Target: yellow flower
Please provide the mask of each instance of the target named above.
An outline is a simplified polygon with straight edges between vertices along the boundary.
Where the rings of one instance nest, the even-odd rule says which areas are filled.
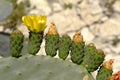
[[[39,33],[43,31],[44,31],[44,30],[46,27],[46,16],[37,16],[31,15],[33,16],[24,16],[23,15],[22,20],[24,23],[28,28],[31,32]]]

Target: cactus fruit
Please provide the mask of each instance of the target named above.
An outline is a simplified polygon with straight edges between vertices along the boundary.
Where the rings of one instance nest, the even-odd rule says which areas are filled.
[[[95,63],[94,56],[96,53],[96,48],[94,44],[93,43],[89,43],[91,44],[86,45],[84,49],[84,56],[82,64],[88,71],[89,72],[94,71],[93,66],[95,66],[95,65],[94,61]]]
[[[61,37],[60,36],[59,42],[58,54],[59,52],[58,56],[62,59],[65,60],[69,54],[70,47],[71,43],[71,38],[66,34],[64,35]]]
[[[71,46],[71,54],[70,52],[72,62],[77,64],[81,64],[82,60],[83,62],[84,52],[83,54],[85,44],[83,40],[83,37],[80,32],[75,32],[77,33],[73,36],[73,40]]]
[[[109,59],[111,60],[107,61],[104,63],[103,64],[98,71],[98,73],[96,77],[96,80],[107,80],[111,77],[109,76],[112,76],[113,71],[112,70],[113,59]]]
[[[28,52],[29,54],[36,55],[40,48],[40,46],[42,42],[43,36],[43,32],[39,33],[31,32],[29,32],[29,36],[28,47]]]
[[[12,56],[17,58],[21,56],[21,51],[23,47],[24,35],[18,30],[14,30],[16,31],[13,31],[10,37],[10,52]]]
[[[97,48],[97,53],[95,55],[95,62],[98,68],[103,62],[105,57],[104,51],[103,53],[103,50],[99,49],[98,50]]]
[[[72,62],[59,59],[50,57],[48,56],[37,56],[29,55],[25,55],[19,58],[7,57],[9,58],[2,58],[0,61],[0,80],[94,80],[92,76],[89,74],[85,68],[79,65],[73,64]]]
[[[93,43],[89,43],[91,44],[86,45],[84,49],[84,56],[82,64],[85,68],[86,66],[86,70],[87,68],[88,72],[92,72],[98,69],[98,68],[102,63],[104,60],[104,58],[105,56],[103,51],[99,49],[96,49],[95,45]]]
[[[57,53],[58,46],[59,40],[59,35],[57,31],[56,27],[54,23],[51,23],[51,25],[48,31],[48,32],[45,37],[45,50],[46,54],[52,56],[52,57],[56,55]]]

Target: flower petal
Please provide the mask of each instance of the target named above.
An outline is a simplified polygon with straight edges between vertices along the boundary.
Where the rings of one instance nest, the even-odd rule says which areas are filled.
[[[39,32],[45,31],[44,30],[46,27],[46,16],[37,16],[31,15],[33,16],[24,16],[22,17],[22,21],[23,21],[30,31],[38,33]]]

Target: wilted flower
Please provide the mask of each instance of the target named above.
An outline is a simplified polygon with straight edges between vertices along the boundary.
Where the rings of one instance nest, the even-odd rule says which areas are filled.
[[[46,20],[47,22],[46,16],[36,16],[33,15],[29,16],[24,16],[23,15],[22,20],[24,23],[28,28],[31,32],[39,33],[43,31],[44,31],[44,30],[46,27]]]

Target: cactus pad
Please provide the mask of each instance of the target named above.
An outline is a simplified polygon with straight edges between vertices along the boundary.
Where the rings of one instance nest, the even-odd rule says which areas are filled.
[[[25,55],[19,58],[15,58],[11,57],[2,59],[0,61],[0,80],[94,80],[92,76],[88,73],[86,69],[79,65],[74,64],[68,61],[66,61],[59,59],[53,58],[49,56],[35,56],[29,55]]]

